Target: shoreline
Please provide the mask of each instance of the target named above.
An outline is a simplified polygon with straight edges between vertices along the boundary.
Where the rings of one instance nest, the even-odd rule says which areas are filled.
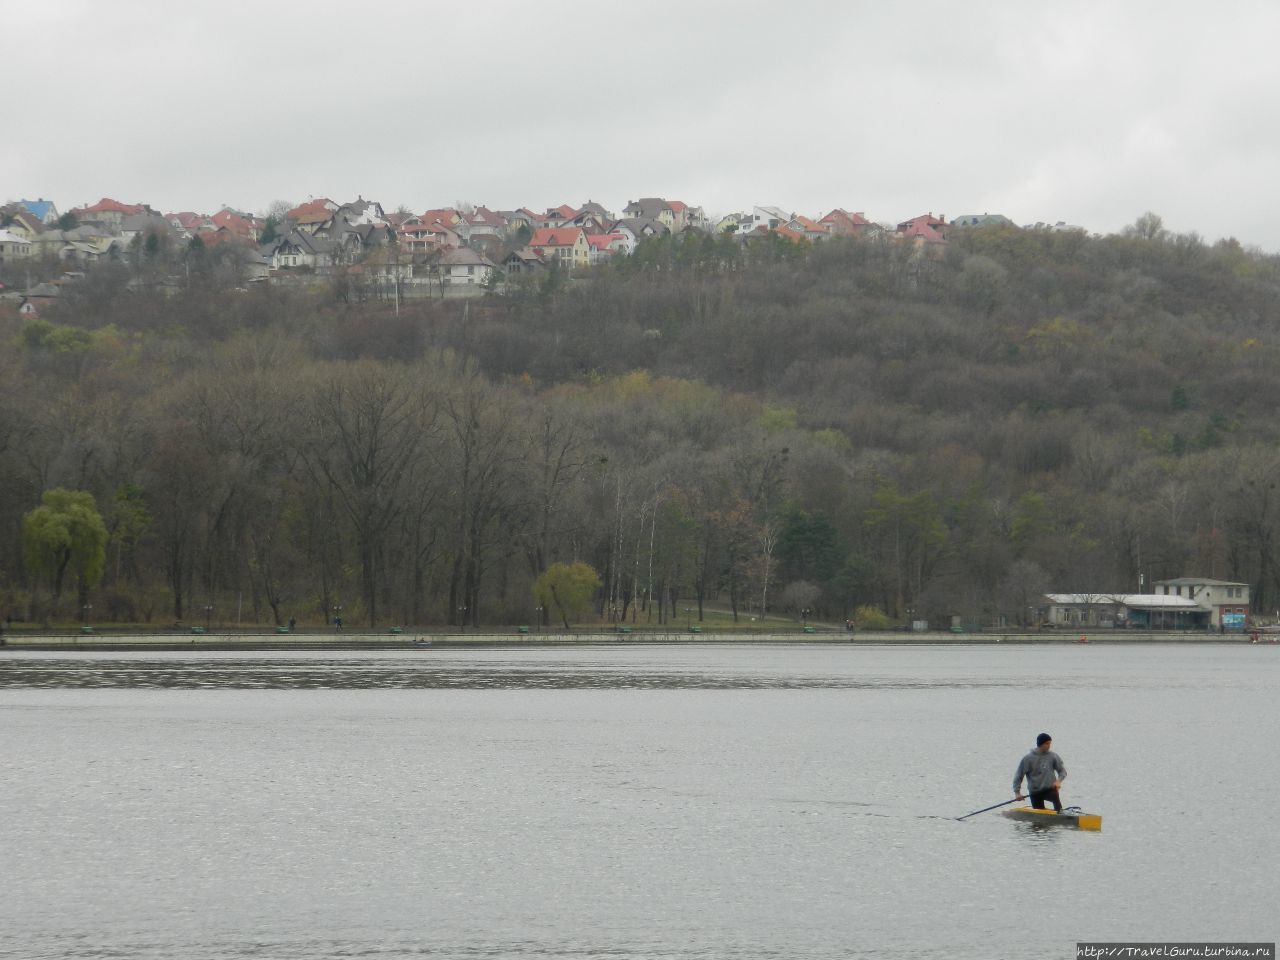
[[[1211,634],[1203,632],[1146,632],[1116,631],[1086,635],[1072,632],[1010,634],[888,631],[792,633],[692,632],[641,632],[624,634],[596,631],[521,634],[507,630],[475,633],[426,631],[397,634],[364,632],[275,634],[213,632],[202,634],[4,634],[2,650],[63,651],[193,650],[226,651],[331,650],[349,651],[453,648],[550,648],[592,645],[607,646],[663,645],[749,645],[772,644],[865,646],[908,645],[933,646],[996,645],[1065,645],[1224,644],[1253,645],[1250,634]],[[1280,635],[1262,634],[1256,643],[1275,644]]]

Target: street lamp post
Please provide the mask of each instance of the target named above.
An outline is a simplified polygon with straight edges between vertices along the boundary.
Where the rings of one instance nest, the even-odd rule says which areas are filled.
[[[461,605],[458,607],[459,617],[459,624],[462,631],[465,632],[466,626],[466,613],[467,609],[466,605]]]
[[[82,605],[82,623],[87,627],[89,623],[89,615],[92,609],[92,604],[86,603]]]
[[[692,626],[691,615],[691,607],[686,606],[685,611],[686,609],[687,624],[687,628],[691,631]]]
[[[539,634],[541,631],[544,611],[544,607],[540,605],[535,608],[536,618],[537,616],[537,627]]]
[[[802,619],[802,626],[807,626],[807,618],[811,611],[806,607],[801,609]]]
[[[206,617],[206,633],[211,629],[211,616],[214,608],[212,604],[206,604],[204,610]]]

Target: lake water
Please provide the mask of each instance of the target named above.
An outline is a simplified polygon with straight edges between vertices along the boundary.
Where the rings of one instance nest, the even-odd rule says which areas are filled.
[[[1089,645],[931,647],[705,645],[449,651],[441,648],[369,652],[0,653],[0,957],[225,960],[232,958],[436,958],[1052,958],[1073,956],[1076,940],[1276,940],[1278,929],[1280,650],[1277,646]],[[1007,798],[1016,762],[1043,728],[1070,769],[1063,800],[1104,814],[1103,833],[1035,829],[989,813],[961,823],[949,818]]]

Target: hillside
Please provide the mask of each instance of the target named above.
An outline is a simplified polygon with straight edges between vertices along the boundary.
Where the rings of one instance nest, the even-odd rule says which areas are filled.
[[[1026,622],[1043,591],[1119,591],[1182,573],[1249,581],[1257,614],[1278,603],[1280,259],[1166,232],[1149,215],[1117,237],[996,227],[959,231],[937,255],[909,245],[838,238],[815,246],[766,237],[747,245],[702,235],[645,240],[634,255],[577,280],[558,275],[497,297],[406,305],[400,311],[346,288],[240,290],[211,269],[175,292],[128,284],[128,267],[101,267],[37,320],[0,318],[0,562],[0,613],[108,620],[227,620],[242,601],[245,619],[321,621],[339,607],[351,622],[531,622],[531,579],[553,562],[583,559],[602,574],[599,608],[608,616],[657,622],[714,600],[741,613],[811,609],[836,619],[869,605],[896,617]],[[55,603],[52,565],[23,552],[23,519],[55,487],[92,492],[110,537],[101,578],[78,590],[72,564]]]

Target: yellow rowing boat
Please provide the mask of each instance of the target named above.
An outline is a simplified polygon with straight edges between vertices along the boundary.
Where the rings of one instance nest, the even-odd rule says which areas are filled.
[[[1042,826],[1063,826],[1089,831],[1100,831],[1102,827],[1102,815],[1081,812],[1072,809],[1059,813],[1051,809],[1040,809],[1024,806],[1002,811],[1007,818]]]

